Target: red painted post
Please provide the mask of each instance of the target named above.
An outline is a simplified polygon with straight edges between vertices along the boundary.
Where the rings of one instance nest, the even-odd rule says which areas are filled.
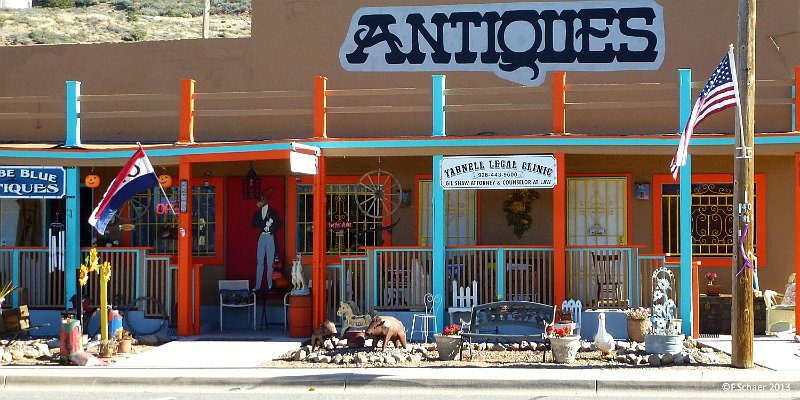
[[[192,206],[190,181],[192,173],[192,165],[187,158],[182,156],[179,160],[179,183],[185,181],[188,185],[186,204],[186,212],[180,212],[180,206],[178,210],[178,219],[179,231],[177,241],[178,248],[177,301],[178,336],[190,336],[195,333],[194,324],[195,319],[192,310],[192,280],[193,276],[191,224]]]
[[[327,78],[323,76],[316,76],[314,82],[314,138],[327,138],[327,99],[326,94],[327,82]]]
[[[316,327],[326,320],[326,289],[325,285],[326,279],[327,246],[326,242],[327,228],[326,197],[326,163],[325,158],[321,153],[318,159],[318,170],[316,175],[314,175],[313,190],[313,235],[312,276],[312,327]]]
[[[553,134],[566,134],[565,122],[566,84],[566,72],[553,72],[553,102],[552,106],[553,112]]]
[[[553,243],[554,253],[553,257],[554,269],[553,288],[554,286],[554,306],[559,307],[566,298],[566,276],[567,272],[566,259],[566,243],[567,239],[566,230],[567,225],[566,220],[566,188],[565,157],[565,153],[555,153],[557,174],[557,182],[553,189]]]

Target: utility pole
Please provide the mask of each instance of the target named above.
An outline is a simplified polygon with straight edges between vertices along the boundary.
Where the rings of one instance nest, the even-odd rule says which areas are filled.
[[[736,71],[740,96],[740,104],[734,155],[734,214],[734,248],[732,278],[733,286],[732,313],[732,364],[738,368],[754,368],[753,353],[754,325],[753,306],[753,265],[754,259],[753,238],[755,229],[753,216],[754,184],[754,117],[755,95],[755,56],[756,0],[739,0],[738,15],[738,31],[737,40],[738,60]]]
[[[202,35],[202,39],[208,39],[210,34],[209,22],[210,16],[210,0],[204,0],[203,18]]]

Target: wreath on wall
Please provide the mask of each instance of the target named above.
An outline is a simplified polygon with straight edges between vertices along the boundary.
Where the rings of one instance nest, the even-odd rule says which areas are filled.
[[[507,223],[513,227],[514,234],[520,239],[526,231],[530,229],[532,221],[530,214],[533,200],[538,199],[538,193],[530,189],[517,189],[507,196],[503,206],[503,210],[506,214]]]

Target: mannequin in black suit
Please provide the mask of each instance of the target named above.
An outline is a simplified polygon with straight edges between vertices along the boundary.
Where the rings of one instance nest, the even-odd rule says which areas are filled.
[[[267,286],[270,291],[272,288],[273,261],[274,262],[276,248],[274,234],[281,226],[281,221],[276,211],[270,207],[266,199],[262,196],[256,204],[258,210],[254,213],[251,225],[254,228],[259,229],[259,237],[257,247],[257,260],[256,281],[254,290],[260,290],[264,272],[264,267],[265,261],[267,266]]]

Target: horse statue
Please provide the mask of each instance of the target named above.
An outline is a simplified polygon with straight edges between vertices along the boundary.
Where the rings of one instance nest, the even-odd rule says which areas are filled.
[[[342,301],[336,315],[343,318],[342,327],[340,338],[343,337],[345,332],[350,328],[364,328],[368,327],[373,318],[377,316],[377,313],[373,312],[373,315],[366,314],[360,315],[354,315],[358,308],[353,301]]]

